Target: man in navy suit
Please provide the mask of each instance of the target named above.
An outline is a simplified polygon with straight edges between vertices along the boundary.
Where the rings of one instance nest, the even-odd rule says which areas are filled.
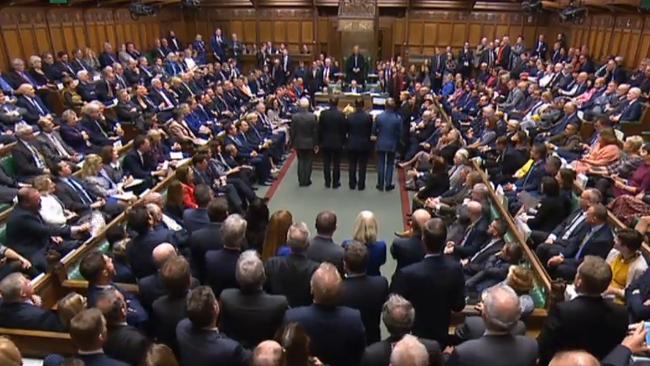
[[[146,207],[137,207],[128,212],[127,218],[128,228],[134,232],[135,234],[127,249],[127,256],[132,267],[134,276],[139,279],[156,273],[157,269],[152,256],[153,251],[160,243],[166,243],[175,244],[175,239],[172,231],[160,226],[155,215],[151,215]]]
[[[205,253],[205,277],[202,282],[209,285],[217,296],[220,295],[222,290],[228,288],[237,288],[238,285],[235,274],[236,270],[236,264],[246,239],[246,234],[247,222],[239,214],[232,214],[224,221],[222,230],[223,248],[219,250],[210,250]]]
[[[168,259],[177,255],[177,251],[175,247],[169,243],[161,243],[155,247],[151,253],[151,256],[155,265],[158,269],[155,273],[138,279],[137,281],[139,290],[138,293],[138,298],[145,309],[150,312],[151,311],[153,302],[167,293],[162,277],[160,273],[160,269]]]
[[[221,198],[211,200],[207,207],[207,212],[210,222],[199,229],[192,232],[188,241],[188,245],[190,250],[190,261],[192,265],[192,272],[199,278],[204,278],[205,268],[205,253],[209,250],[218,250],[223,248],[222,231],[222,225],[228,214],[228,205],[225,199]]]
[[[183,226],[191,233],[209,224],[210,220],[208,215],[207,206],[213,198],[213,193],[209,186],[205,184],[198,184],[195,189],[195,196],[198,207],[194,209],[186,209],[183,213]]]
[[[545,263],[552,277],[557,278],[562,278],[569,281],[574,278],[578,267],[582,262],[586,256],[591,255],[606,258],[613,245],[614,239],[612,231],[607,222],[608,216],[606,207],[600,204],[594,204],[587,210],[585,220],[589,228],[583,237],[579,240],[574,240],[558,254],[552,257]]]
[[[452,241],[447,242],[444,252],[447,255],[452,255],[459,259],[464,259],[472,256],[481,249],[481,245],[485,243],[488,236],[487,232],[489,224],[489,220],[483,213],[483,208],[481,203],[477,201],[470,201],[467,205],[467,209],[470,223],[461,239],[456,244]]]
[[[325,364],[344,366],[358,366],[365,347],[365,331],[360,311],[344,306],[339,306],[339,295],[342,289],[342,282],[340,274],[334,265],[326,262],[321,264],[314,273],[311,280],[311,289],[313,297],[313,305],[289,309],[285,315],[285,324],[296,322],[302,326],[311,339],[312,355],[319,358]]]
[[[65,329],[54,312],[40,307],[40,298],[34,295],[33,289],[29,280],[21,273],[12,273],[3,279],[0,283],[0,294],[2,297],[2,302],[0,305],[0,327],[48,331],[57,332],[63,332]]]
[[[644,107],[639,99],[641,95],[641,89],[634,87],[628,91],[627,96],[627,102],[626,104],[618,115],[611,116],[610,119],[614,122],[620,123],[625,122],[639,122],[641,118],[643,111]]]
[[[347,127],[347,121],[345,115],[338,108],[338,97],[334,96],[329,100],[329,109],[322,111],[319,118],[318,129],[318,144],[323,153],[323,169],[326,189],[332,187],[335,189],[340,186],[340,168],[341,156],[346,137]]]
[[[412,213],[411,220],[411,227],[410,236],[403,238],[396,238],[393,242],[390,249],[390,253],[397,263],[396,270],[399,270],[407,266],[421,261],[425,255],[425,249],[422,240],[422,228],[431,218],[430,213],[424,209],[418,209]]]
[[[368,113],[364,111],[364,104],[363,99],[359,98],[355,102],[355,111],[347,117],[347,130],[348,134],[347,139],[347,145],[349,164],[349,188],[361,190],[365,190],[367,164],[370,151],[372,148],[371,139],[373,122],[371,117]]]
[[[41,118],[53,118],[49,110],[43,102],[40,97],[36,95],[34,87],[29,84],[22,84],[17,88],[16,92],[18,95],[16,103],[16,106],[24,108],[25,112],[23,115],[23,120],[32,125],[36,125]]]
[[[519,179],[513,184],[507,184],[504,188],[506,195],[510,195],[512,196],[517,192],[538,192],[542,178],[545,174],[544,166],[546,154],[546,146],[541,143],[535,143],[531,150],[531,158],[534,162],[525,177]]]
[[[83,361],[85,366],[128,366],[128,364],[114,359],[104,354],[103,347],[107,340],[107,328],[106,321],[99,309],[94,308],[84,310],[71,319],[69,332],[73,342],[77,346],[79,353],[75,357]]]
[[[399,114],[395,111],[396,105],[394,99],[390,98],[386,101],[386,110],[378,116],[374,128],[374,133],[377,137],[376,145],[376,149],[378,153],[377,159],[378,181],[376,188],[381,191],[389,191],[394,189],[393,180],[393,175],[395,156],[402,133],[402,120]]]
[[[536,56],[540,59],[542,60],[546,60],[547,55],[548,51],[548,45],[544,40],[544,36],[545,35],[541,34],[538,37],[538,41],[536,42],[535,47],[533,51],[532,56]]]
[[[461,311],[465,305],[465,282],[461,266],[456,260],[443,255],[447,233],[446,226],[441,219],[435,218],[428,221],[423,228],[423,240],[427,253],[422,261],[408,266],[398,271],[391,286],[391,291],[401,295],[413,304],[416,314],[413,330],[413,335],[435,340],[446,345],[451,313]]]
[[[204,366],[222,365],[237,366],[247,366],[251,354],[237,342],[222,334],[217,327],[217,322],[220,312],[220,307],[214,294],[208,286],[199,286],[190,292],[186,300],[187,318],[180,321],[176,329],[176,336],[179,347],[181,365]]]
[[[213,54],[217,62],[223,62],[227,61],[226,57],[225,50],[227,43],[226,39],[222,35],[222,31],[220,28],[216,28],[214,35],[211,38],[211,43]]]
[[[150,154],[151,148],[151,143],[145,136],[139,135],[133,139],[133,150],[126,155],[123,161],[123,168],[125,172],[138,179],[142,179],[146,188],[153,186],[155,176],[164,176],[167,172],[163,170],[156,170],[156,163],[152,158]]]

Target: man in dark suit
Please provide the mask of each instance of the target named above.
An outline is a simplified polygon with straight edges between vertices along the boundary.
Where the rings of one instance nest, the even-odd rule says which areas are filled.
[[[195,188],[195,197],[198,207],[193,209],[193,208],[186,209],[183,213],[183,226],[191,233],[201,228],[210,223],[210,221],[207,210],[207,207],[213,198],[213,194],[211,188],[205,184],[198,184]]]
[[[288,257],[275,256],[266,261],[265,268],[267,278],[266,289],[272,294],[281,295],[285,295],[291,307],[310,305],[312,301],[310,282],[313,273],[318,267],[318,263],[310,259],[306,255],[306,251],[309,244],[309,231],[305,223],[298,223],[291,226],[287,234],[287,245],[291,248],[291,253]]]
[[[393,180],[393,175],[395,156],[402,133],[402,121],[400,116],[395,110],[396,105],[394,99],[390,98],[386,102],[385,111],[378,116],[374,128],[374,133],[377,137],[376,146],[378,160],[377,165],[378,180],[376,188],[381,191],[390,191],[394,189]]]
[[[272,339],[282,322],[285,312],[288,308],[287,299],[281,295],[268,295],[262,288],[266,279],[263,263],[255,251],[249,250],[241,254],[237,263],[236,274],[239,289],[232,288],[223,290],[220,297],[221,307],[220,329],[247,348],[251,349],[263,340]]]
[[[188,241],[188,245],[190,249],[190,260],[193,274],[199,278],[205,278],[205,253],[210,250],[219,250],[223,248],[222,229],[222,225],[228,214],[228,205],[224,198],[216,198],[211,200],[207,207],[207,213],[210,222],[198,229],[192,232]]]
[[[411,220],[411,230],[408,237],[400,238],[396,238],[393,242],[390,249],[390,253],[397,263],[395,273],[406,266],[419,262],[425,257],[425,248],[422,239],[422,228],[431,218],[430,213],[424,209],[418,209],[412,213]]]
[[[548,51],[548,45],[544,40],[544,35],[540,34],[536,43],[534,49],[532,53],[532,56],[536,56],[540,59],[542,60],[546,60],[547,55]]]
[[[34,295],[33,289],[29,280],[21,273],[11,273],[0,282],[0,294],[2,297],[2,302],[0,305],[0,327],[48,331],[55,332],[61,332],[65,331],[65,327],[54,312],[40,307],[40,298]]]
[[[320,91],[322,83],[322,72],[318,65],[314,61],[311,67],[306,74],[305,79],[306,90],[308,91],[309,95],[313,97],[315,92]]]
[[[347,130],[348,134],[347,139],[347,147],[349,163],[349,185],[350,189],[359,189],[360,191],[365,189],[366,172],[368,159],[369,154],[372,148],[371,138],[372,132],[372,119],[370,115],[364,111],[364,103],[363,99],[359,98],[355,100],[355,111],[348,116]]]
[[[107,337],[106,342],[103,347],[104,351],[108,356],[131,365],[139,365],[146,354],[150,342],[146,336],[134,327],[126,324],[127,309],[127,304],[122,294],[115,289],[108,289],[101,292],[97,300],[96,306],[103,314],[106,322],[107,330]]]
[[[119,60],[117,56],[113,51],[112,46],[109,42],[105,42],[103,46],[104,50],[105,51],[101,52],[98,58],[102,69],[106,68],[107,66],[111,66],[116,63],[119,63]]]
[[[608,216],[606,207],[600,204],[590,206],[586,213],[585,221],[588,227],[583,236],[577,240],[573,240],[556,255],[548,259],[545,264],[551,276],[555,278],[562,278],[568,281],[574,278],[578,267],[587,256],[591,255],[606,258],[613,246],[614,238],[612,231],[607,222]]]
[[[326,188],[332,188],[337,189],[340,185],[340,166],[342,150],[345,142],[347,127],[347,123],[345,115],[338,108],[338,97],[335,96],[330,99],[329,109],[322,111],[319,118],[318,127],[318,137],[319,141],[318,145],[323,153],[323,168]]]
[[[604,259],[594,256],[587,256],[578,268],[574,283],[578,296],[570,301],[560,303],[551,309],[537,340],[539,345],[540,365],[547,365],[554,354],[563,349],[582,349],[601,359],[611,350],[622,341],[627,332],[628,318],[626,309],[602,297],[602,293],[608,288],[612,278],[612,271]]]
[[[71,319],[69,332],[73,342],[79,352],[75,357],[81,360],[85,366],[128,366],[129,364],[112,358],[104,353],[103,348],[107,341],[107,330],[106,321],[99,309],[93,308],[84,310]]]
[[[217,324],[220,313],[220,307],[214,294],[208,286],[199,286],[190,292],[186,302],[187,318],[180,321],[176,329],[176,336],[179,347],[181,364],[197,366],[229,365],[236,366],[247,366],[250,353],[237,342],[220,333]]]
[[[36,142],[40,151],[42,152],[45,158],[51,165],[63,160],[74,163],[76,163],[80,161],[82,157],[70,146],[62,139],[58,131],[54,130],[54,123],[48,119],[40,119],[39,124],[41,132],[36,138]]]
[[[53,168],[52,172],[56,179],[56,187],[55,194],[62,202],[65,208],[81,215],[85,215],[96,209],[115,210],[115,207],[110,208],[106,207],[106,201],[102,198],[97,197],[85,188],[82,182],[72,175],[72,171],[69,163],[60,160]],[[118,206],[116,204],[111,206]]]
[[[311,289],[314,299],[313,305],[294,308],[287,311],[285,317],[285,324],[292,322],[297,322],[304,328],[311,340],[312,355],[319,358],[325,364],[344,366],[358,366],[365,347],[365,338],[364,325],[359,311],[345,306],[338,306],[342,285],[341,277],[334,265],[327,263],[322,263],[314,273],[311,280]]]
[[[518,323],[521,312],[519,298],[513,289],[507,286],[496,286],[486,290],[484,294],[484,309],[482,313],[487,329],[485,335],[477,339],[466,341],[455,348],[447,364],[455,366],[490,365],[496,364],[506,366],[535,366],[538,354],[537,345],[534,340],[523,335],[512,335],[511,331]]]
[[[368,276],[366,273],[368,262],[368,250],[365,245],[354,241],[346,247],[344,259],[345,277],[343,284],[343,289],[341,299],[341,304],[360,311],[365,330],[367,343],[373,343],[380,340],[380,328],[379,326],[382,307],[388,295],[388,282],[383,276]]]
[[[137,279],[139,291],[138,292],[138,298],[145,309],[150,312],[151,311],[153,302],[167,293],[159,269],[156,272],[147,276]],[[151,255],[156,268],[160,269],[168,259],[177,255],[177,252],[175,247],[169,243],[160,243],[152,250]]]
[[[354,80],[360,84],[364,84],[365,80],[366,66],[365,58],[359,52],[359,45],[354,45],[352,54],[346,59],[346,75],[348,83]]]
[[[211,287],[216,295],[220,295],[222,290],[228,288],[238,288],[235,272],[237,262],[246,239],[246,234],[247,222],[239,214],[232,214],[224,221],[222,229],[223,248],[219,250],[210,250],[205,253],[205,277],[202,282]]]
[[[427,253],[422,261],[403,268],[397,272],[391,287],[392,292],[402,295],[413,304],[416,314],[413,333],[417,336],[436,340],[442,344],[446,344],[447,340],[451,311],[461,311],[465,306],[464,278],[460,264],[452,258],[443,255],[443,250],[447,234],[446,226],[442,220],[436,218],[428,221],[423,228],[423,240]]]
[[[36,93],[34,87],[29,84],[21,84],[16,91],[18,95],[16,102],[16,106],[23,108],[24,112],[22,116],[24,121],[31,125],[35,126],[40,118],[52,118],[52,114],[42,100]]]
[[[98,97],[95,84],[90,75],[88,71],[83,70],[78,72],[77,76],[79,81],[76,90],[79,95],[83,101],[88,102],[99,99]]]
[[[156,162],[150,157],[151,143],[145,136],[139,135],[133,139],[133,150],[126,154],[122,164],[125,173],[129,174],[138,179],[142,179],[146,188],[152,187],[154,182],[154,177],[159,176],[164,176],[167,172],[163,170],[157,170]]]
[[[487,230],[488,235],[483,243],[480,244],[479,250],[472,255],[461,260],[461,265],[466,276],[472,276],[484,269],[485,265],[490,257],[498,253],[502,248],[505,242],[503,237],[507,229],[506,223],[502,220],[497,219],[491,222]]]
[[[35,177],[44,174],[50,173],[45,157],[38,151],[36,144],[36,137],[31,126],[22,125],[17,128],[16,134],[17,138],[17,142],[12,151],[12,155],[15,161],[16,171],[17,177],[19,181],[28,182],[32,182]]]
[[[489,225],[489,219],[483,214],[483,207],[481,203],[477,201],[470,201],[467,205],[467,210],[470,222],[466,229],[464,234],[460,240],[456,243],[452,241],[448,241],[444,251],[445,255],[453,255],[459,259],[464,259],[472,256],[479,251],[482,245],[485,244],[489,236],[487,232]]]
[[[435,54],[431,57],[430,62],[431,67],[430,71],[430,75],[432,86],[431,86],[433,91],[438,92],[442,85],[442,81],[443,71],[445,68],[447,60],[446,54],[436,47]]]
[[[300,111],[292,115],[292,122],[290,131],[292,146],[296,151],[298,159],[298,178],[300,186],[307,186],[311,185],[311,175],[313,154],[318,152],[318,124],[315,115],[309,111],[310,103],[308,99],[302,98],[299,102]]]
[[[134,276],[138,279],[157,273],[157,268],[152,255],[154,248],[163,243],[175,244],[176,241],[172,232],[166,228],[159,225],[158,218],[150,213],[147,207],[135,207],[127,213],[127,224],[129,229],[134,233],[134,237],[127,248],[126,255],[131,265]]]
[[[642,93],[640,88],[634,87],[628,91],[626,98],[627,98],[626,103],[619,114],[610,117],[611,120],[618,123],[625,122],[639,122],[641,118],[643,113],[644,107],[639,99]]]
[[[327,262],[334,264],[343,274],[343,258],[344,250],[340,245],[333,241],[333,236],[337,226],[337,218],[335,213],[331,211],[322,211],[317,215],[315,225],[318,234],[312,238],[306,254],[308,258],[318,263]]]

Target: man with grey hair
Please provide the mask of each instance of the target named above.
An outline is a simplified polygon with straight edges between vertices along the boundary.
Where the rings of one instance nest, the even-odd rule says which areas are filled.
[[[484,306],[482,315],[486,325],[486,331],[483,337],[465,342],[456,347],[447,364],[454,366],[490,365],[499,366],[536,366],[538,351],[537,343],[534,339],[524,336],[513,336],[510,331],[517,325],[521,312],[518,296],[512,288],[504,285],[498,285],[485,290],[483,302]]]
[[[400,295],[392,294],[383,305],[382,312],[382,320],[389,333],[389,337],[381,341],[373,343],[366,347],[362,359],[361,366],[371,366],[388,365],[391,361],[391,351],[394,345],[410,333],[415,317],[415,310],[411,303]],[[428,357],[432,364],[437,365],[442,363],[440,346],[436,341],[427,339],[419,338],[419,342],[425,347]]]
[[[12,155],[15,161],[17,180],[24,182],[31,182],[37,176],[50,173],[46,159],[37,148],[36,141],[36,137],[32,126],[24,124],[20,124],[15,126],[17,140],[16,144],[12,150]]]
[[[205,253],[205,277],[203,282],[207,284],[213,289],[215,296],[219,296],[224,288],[237,288],[238,286],[236,275],[237,262],[239,258],[242,248],[245,244],[247,224],[246,220],[238,214],[232,214],[224,221],[222,230],[223,248],[219,250],[210,250]]]
[[[313,113],[309,111],[310,105],[308,98],[302,98],[299,102],[300,111],[292,115],[292,121],[290,131],[290,139],[292,146],[296,151],[298,159],[298,177],[299,185],[303,187],[311,185],[311,179],[313,155],[318,152],[318,125],[316,117]]]
[[[396,343],[392,351],[390,359],[390,366],[425,366],[429,365],[429,357],[426,348],[419,342],[417,338],[411,335],[405,335],[401,340]]]
[[[255,250],[247,250],[240,255],[236,265],[235,273],[239,288],[231,288],[223,290],[220,297],[222,307],[220,327],[222,331],[241,343],[245,348],[252,348],[265,339],[273,339],[275,332],[281,324],[288,306],[287,298],[282,295],[271,295],[266,293],[263,288],[266,277],[263,263]]]
[[[41,308],[41,299],[34,294],[30,281],[22,273],[12,273],[3,279],[0,283],[0,294],[2,298],[2,302],[0,305],[0,327],[50,331],[64,331],[64,327],[59,320],[56,314],[49,310]]]
[[[76,88],[77,93],[79,94],[83,101],[88,102],[92,101],[97,99],[98,97],[96,90],[95,84],[92,80],[90,73],[86,70],[83,69],[77,72],[77,76],[79,83]]]
[[[291,254],[285,257],[281,256],[272,257],[267,261],[265,266],[267,278],[267,287],[272,294],[285,295],[291,307],[307,305],[311,304],[312,300],[310,289],[310,280],[314,272],[318,267],[318,263],[308,258],[306,253],[309,246],[309,238],[310,234],[307,225],[303,222],[292,224],[287,233],[287,244],[291,250]]]

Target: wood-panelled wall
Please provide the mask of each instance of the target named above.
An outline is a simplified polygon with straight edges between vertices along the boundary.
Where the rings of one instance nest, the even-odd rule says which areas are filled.
[[[180,12],[164,10],[155,17],[146,17],[135,21],[131,19],[127,9],[91,8],[87,9],[77,8],[57,8],[7,7],[0,10],[0,66],[4,71],[12,58],[19,57],[26,59],[31,55],[62,51],[71,51],[77,48],[88,47],[100,52],[104,42],[109,41],[116,50],[121,43],[132,41],[142,50],[147,50],[152,47],[154,39],[160,37],[169,29],[178,29],[179,34],[185,34],[185,26]]]

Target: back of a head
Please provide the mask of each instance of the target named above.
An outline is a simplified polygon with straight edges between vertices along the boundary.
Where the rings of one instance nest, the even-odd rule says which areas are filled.
[[[422,230],[422,236],[425,247],[428,253],[436,254],[437,253],[441,253],[444,247],[446,239],[447,234],[446,225],[441,219],[437,218],[433,218],[426,222]]]
[[[215,323],[219,312],[215,313],[216,299],[214,294],[211,288],[207,286],[198,286],[192,290],[186,300],[186,304],[187,314],[194,327],[199,328],[203,328],[213,326]]]
[[[209,204],[213,196],[212,190],[208,185],[204,184],[198,184],[195,189],[195,196],[198,207],[205,208]]]
[[[345,269],[348,274],[365,274],[367,270],[368,260],[369,256],[367,247],[365,245],[353,240],[345,249],[344,257],[343,260]]]
[[[612,272],[610,267],[605,260],[597,256],[588,255],[578,267],[575,282],[576,290],[587,295],[598,296],[608,288],[612,278]]]
[[[182,256],[174,256],[165,261],[160,271],[160,274],[162,281],[170,296],[179,298],[185,295],[190,286],[191,274],[189,262]]]
[[[96,304],[95,306],[101,311],[108,326],[115,326],[122,322],[126,319],[127,305],[122,295],[114,288],[108,288],[101,291],[97,297]]]
[[[428,221],[431,219],[431,214],[426,210],[422,209],[418,209],[413,212],[412,217],[412,228],[415,233],[421,233],[422,228],[426,223]]]
[[[310,337],[302,326],[296,322],[289,322],[284,327],[277,335],[276,339],[284,350],[285,365],[307,365],[310,355]]]
[[[483,315],[487,329],[498,332],[509,331],[516,325],[520,317],[521,313],[519,298],[515,291],[507,285],[498,285],[490,288],[485,291],[483,297],[484,308]]]
[[[104,318],[100,310],[96,308],[93,308],[82,311],[71,319],[69,332],[72,340],[79,349],[83,351],[95,350],[102,347],[100,336],[106,332],[106,326]]]
[[[173,351],[167,346],[163,344],[152,344],[146,354],[142,362],[142,366],[180,366]]]
[[[396,343],[391,352],[390,363],[391,366],[425,366],[429,365],[429,357],[426,348],[415,336],[409,335],[405,335],[400,341]]]
[[[342,288],[342,279],[336,267],[330,263],[326,262],[322,262],[311,278],[311,290],[314,303],[322,305],[332,306],[337,305]]]
[[[85,297],[75,292],[72,292],[67,295],[57,302],[57,314],[62,324],[67,328],[69,327],[70,321],[73,317],[85,309],[87,304],[87,301]]]
[[[23,284],[26,279],[22,273],[15,272],[5,277],[5,278],[0,281],[0,295],[2,299],[5,303],[13,303],[21,301],[21,297],[23,296]]]
[[[402,335],[410,332],[415,318],[415,310],[412,304],[407,300],[401,296],[396,294],[391,294],[388,299],[383,305],[382,310],[382,320],[388,331],[392,335]]]
[[[247,250],[240,255],[236,266],[236,279],[242,291],[253,291],[261,289],[266,279],[264,266],[256,251],[254,250]]]
[[[176,247],[169,243],[165,242],[160,244],[159,244],[153,249],[152,253],[152,257],[155,264],[160,269],[164,263],[171,258],[177,255]]]
[[[317,215],[315,225],[318,234],[330,236],[335,232],[337,225],[337,218],[336,214],[332,211],[322,211]]]
[[[566,351],[557,353],[550,362],[548,366],[600,366],[600,362],[592,355],[584,351]]]
[[[12,341],[6,337],[2,336],[0,339],[0,365],[7,366],[22,366],[22,357],[20,351]]]
[[[266,340],[257,345],[253,352],[251,363],[252,366],[282,366],[283,356],[283,349],[281,345],[277,342],[272,340]]]
[[[303,222],[299,222],[291,225],[288,231],[287,236],[287,245],[292,249],[292,253],[296,254],[301,253],[305,251],[309,245],[309,238],[310,234],[307,225]]]
[[[91,284],[97,281],[104,270],[106,265],[104,254],[97,250],[86,255],[81,261],[79,268],[80,274]]]
[[[238,214],[232,214],[227,217],[223,224],[222,233],[224,246],[227,247],[240,249],[243,245],[245,240],[247,225],[247,221],[243,217]]]
[[[213,198],[207,206],[207,210],[208,216],[211,222],[223,222],[227,218],[228,214],[228,204],[226,199],[222,198]]]

